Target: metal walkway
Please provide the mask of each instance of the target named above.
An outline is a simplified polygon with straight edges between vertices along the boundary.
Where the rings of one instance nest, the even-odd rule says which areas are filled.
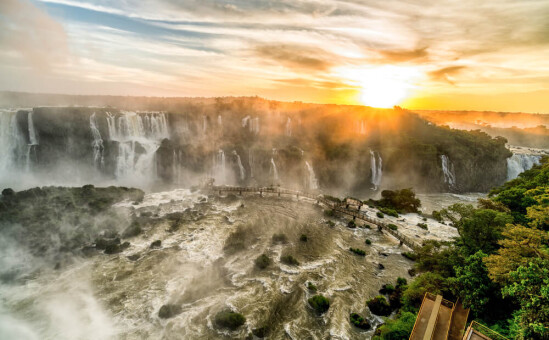
[[[215,193],[220,195],[224,192],[236,193],[240,195],[244,193],[258,193],[261,197],[264,194],[274,194],[280,197],[283,195],[288,195],[298,197],[304,197],[315,200],[319,204],[321,204],[334,211],[345,215],[352,216],[353,220],[359,219],[369,224],[377,226],[380,231],[385,231],[397,239],[403,244],[414,250],[422,246],[397,230],[394,230],[389,227],[389,223],[384,222],[380,219],[371,217],[361,210],[362,202],[351,199],[347,202],[338,202],[328,199],[322,195],[276,187],[247,187],[225,186],[216,186],[210,185],[205,187]],[[351,208],[353,206],[357,206],[357,209]]]

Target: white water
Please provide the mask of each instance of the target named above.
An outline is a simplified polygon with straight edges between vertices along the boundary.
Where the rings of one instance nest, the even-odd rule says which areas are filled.
[[[207,124],[207,120],[206,116],[203,116],[203,133],[206,134],[208,128]]]
[[[270,172],[275,182],[279,181],[279,176],[276,164],[273,157],[272,159],[271,157],[271,165]]]
[[[138,181],[142,184],[142,181],[150,182],[156,178],[156,161],[155,155],[163,138],[169,138],[168,126],[165,114],[161,113],[152,113],[142,114],[134,112],[122,112],[117,116],[108,113],[107,120],[110,140],[117,141],[119,145],[115,171],[116,178],[121,180]]]
[[[104,164],[104,158],[103,153],[104,149],[103,140],[99,130],[97,126],[97,120],[96,115],[94,112],[90,117],[90,126],[92,134],[93,139],[92,144],[94,164],[95,168],[103,168]]]
[[[218,125],[221,127],[223,124],[222,120],[222,116],[220,115],[218,115],[217,120]]]
[[[214,177],[216,185],[217,184],[225,184],[227,183],[226,160],[224,151],[220,149],[214,159],[213,177]]]
[[[246,176],[245,171],[245,169],[242,164],[241,159],[235,149],[233,152],[233,154],[236,158],[239,169],[240,179],[241,181],[245,180]]]
[[[0,110],[0,172],[7,171],[14,169],[17,161],[17,152],[19,147],[25,144],[24,139],[17,126],[16,111],[8,110]]]
[[[30,110],[28,114],[28,125],[29,137],[30,145],[39,145],[35,130],[33,120],[33,110]]]
[[[456,181],[454,167],[452,163],[446,155],[441,155],[441,163],[444,176],[444,182],[449,185],[447,186],[451,189],[455,188]]]
[[[287,120],[285,128],[286,135],[288,136],[292,136],[292,122],[290,117],[288,117]]]
[[[317,179],[313,168],[307,160],[305,163],[308,171],[308,189],[311,190],[316,190],[319,188],[318,179]]]
[[[540,155],[524,154],[515,154],[507,159],[507,180],[511,180],[517,178],[519,174],[525,171],[531,169],[535,165],[539,164],[541,157]]]
[[[376,190],[378,189],[381,183],[382,179],[382,160],[381,155],[377,152],[370,150],[371,172],[372,173],[371,182],[375,191]]]
[[[254,171],[253,173],[254,167],[254,161],[253,150],[251,149],[249,149],[248,156],[248,161],[250,168],[250,178],[254,178]]]

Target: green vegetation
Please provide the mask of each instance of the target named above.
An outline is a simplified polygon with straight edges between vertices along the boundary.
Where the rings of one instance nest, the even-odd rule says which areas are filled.
[[[299,265],[299,262],[291,255],[284,255],[280,257],[280,261],[285,264],[295,266]]]
[[[335,217],[335,215],[336,215],[334,210],[330,209],[326,209],[325,211],[324,209],[324,216],[329,217]]]
[[[318,289],[316,288],[318,287],[311,282],[308,282],[307,285],[308,290],[314,293],[316,293]]]
[[[303,242],[307,242],[308,240],[308,239],[307,235],[303,234],[300,236],[300,241]]]
[[[398,226],[394,224],[388,224],[387,227],[392,230],[397,230],[398,228]]]
[[[376,215],[378,218],[384,218],[384,214],[381,212],[377,212]]]
[[[356,327],[361,329],[366,330],[370,329],[371,327],[370,323],[366,320],[359,314],[355,313],[351,313],[350,316],[350,322]]]
[[[400,254],[402,255],[402,256],[410,260],[415,261],[417,259],[417,255],[415,253],[411,252],[404,252]]]
[[[330,301],[322,295],[316,295],[308,299],[308,303],[318,314],[322,314],[326,312],[329,309],[330,305]]]
[[[350,220],[347,224],[347,227],[350,228],[356,228],[356,224],[354,220]]]
[[[549,335],[549,158],[543,158],[542,163],[502,186],[491,191],[491,199],[479,201],[478,208],[464,204],[455,204],[432,215],[439,220],[447,219],[458,229],[459,237],[451,242],[426,241],[423,246],[412,255],[416,257],[414,269],[419,275],[409,286],[404,286],[400,300],[401,307],[395,320],[389,320],[377,330],[375,339],[399,339],[408,337],[425,292],[440,294],[445,298],[454,301],[459,298],[470,311],[471,318],[478,320],[489,327],[512,339],[547,339]],[[383,309],[383,300],[377,299],[375,307]]]
[[[369,239],[366,239],[365,242],[366,245],[371,245],[372,243],[373,242]]]
[[[327,223],[329,227],[333,227],[335,226],[335,222],[331,221],[332,220],[327,220],[326,223]]]
[[[391,314],[392,310],[390,305],[386,298],[382,295],[379,295],[374,298],[370,300],[367,301],[367,305],[371,312],[374,314],[382,316],[388,316]]]
[[[394,217],[398,217],[399,215],[399,214],[395,209],[389,208],[380,207],[378,208],[383,214]]]
[[[271,263],[271,259],[265,254],[263,254],[256,258],[255,263],[256,267],[263,269],[267,268]]]
[[[234,330],[243,325],[246,321],[245,317],[241,314],[229,310],[225,310],[220,312],[215,315],[214,319],[214,323],[216,327],[220,328],[224,328]]]
[[[383,190],[381,193],[382,198],[378,201],[374,201],[376,206],[382,211],[388,215],[393,216],[395,213],[397,218],[398,213],[410,213],[419,212],[419,207],[421,206],[421,202],[417,197],[416,199],[415,192],[410,188],[405,189],[397,190]],[[381,210],[385,209],[386,211]]]
[[[365,256],[366,254],[366,252],[365,251],[358,248],[351,248],[353,247],[349,248],[350,251],[360,256]]]
[[[417,226],[425,230],[428,230],[428,225],[425,223],[418,223]]]

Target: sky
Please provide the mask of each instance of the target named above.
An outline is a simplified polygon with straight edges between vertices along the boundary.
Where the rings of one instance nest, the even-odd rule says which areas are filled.
[[[411,1],[375,0],[104,0],[0,0],[0,90],[51,93],[164,96],[259,96],[274,100],[365,105],[379,107],[400,106],[413,109],[456,109],[535,112],[549,113],[549,0],[415,0]]]

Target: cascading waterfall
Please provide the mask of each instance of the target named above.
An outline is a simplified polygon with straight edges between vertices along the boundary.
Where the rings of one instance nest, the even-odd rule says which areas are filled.
[[[260,128],[259,121],[259,117],[256,117],[251,120],[251,130],[255,135],[259,134]]]
[[[27,118],[28,123],[29,143],[27,149],[26,159],[26,163],[25,167],[27,172],[30,172],[31,158],[31,153],[34,147],[39,144],[38,140],[34,126],[33,117],[33,110],[28,111],[28,120]]]
[[[203,133],[206,134],[208,127],[207,123],[207,119],[206,116],[203,116]]]
[[[308,189],[311,190],[317,190],[319,187],[318,181],[314,172],[314,170],[313,168],[308,161],[305,161],[305,164],[307,168],[309,176],[308,177]]]
[[[517,178],[519,174],[525,171],[531,169],[535,165],[539,164],[541,157],[540,155],[524,154],[514,154],[507,159],[507,180],[511,180]]]
[[[453,164],[446,155],[441,155],[441,162],[444,178],[444,182],[449,185],[447,186],[451,189],[455,187],[456,181],[454,168]]]
[[[273,178],[274,182],[279,181],[279,176],[276,164],[273,157],[272,159],[271,157],[271,164],[270,173]]]
[[[377,152],[370,150],[371,170],[372,175],[371,180],[374,190],[378,189],[381,183],[382,179],[382,160],[381,155]]]
[[[103,140],[99,130],[97,126],[97,122],[96,113],[94,112],[90,117],[90,126],[92,134],[93,139],[92,144],[93,154],[94,166],[97,168],[103,168],[104,164],[104,158],[103,153],[104,149]]]
[[[218,115],[217,120],[218,125],[221,127],[223,124],[222,120],[222,116],[220,115]]]
[[[215,158],[213,176],[214,178],[216,183],[221,184],[226,184],[226,160],[224,151],[220,149],[217,154]]]
[[[247,116],[243,118],[241,123],[243,128],[247,126],[246,125],[248,124],[248,122],[251,118],[248,114]]]
[[[287,136],[291,136],[292,134],[292,122],[290,117],[288,117],[287,120],[285,128],[285,131]]]
[[[118,155],[116,163],[115,176],[119,179],[131,179],[150,180],[156,178],[156,165],[155,158],[156,152],[160,146],[162,140],[169,137],[167,121],[164,113],[155,113],[141,114],[134,112],[122,112],[118,117],[107,112],[107,122],[110,140],[118,142]]]
[[[236,158],[239,169],[240,176],[240,180],[243,181],[244,181],[246,176],[245,173],[245,169],[242,164],[241,159],[235,149],[233,152],[233,154]]]

